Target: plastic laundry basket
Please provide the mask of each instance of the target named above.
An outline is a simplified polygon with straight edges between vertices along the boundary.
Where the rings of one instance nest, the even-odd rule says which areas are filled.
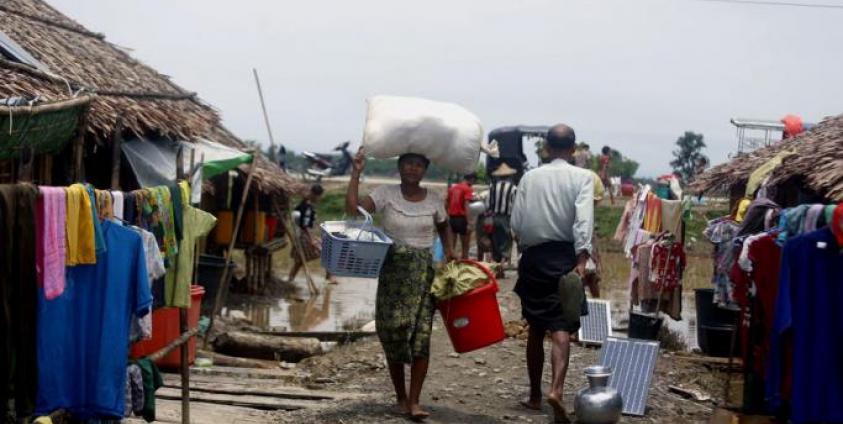
[[[461,295],[439,302],[438,307],[444,321],[453,346],[457,353],[463,353],[473,351],[502,341],[505,337],[505,333],[499,307],[496,296],[498,285],[494,276],[487,267],[476,261],[465,260],[461,261],[476,266],[485,272],[488,278],[487,283]]]
[[[373,226],[371,215],[362,208],[358,208],[364,217],[364,221],[329,221],[321,224],[322,234],[322,249],[321,264],[329,272],[336,276],[371,278],[377,278],[389,249],[393,241],[381,231]],[[374,233],[379,240],[372,241],[356,239],[343,237],[342,233],[349,229],[357,229]]]

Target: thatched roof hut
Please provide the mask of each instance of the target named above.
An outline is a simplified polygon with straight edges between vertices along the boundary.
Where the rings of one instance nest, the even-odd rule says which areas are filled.
[[[787,150],[796,153],[786,159],[771,175],[770,183],[778,186],[789,184],[805,189],[829,201],[838,202],[843,201],[843,114],[826,119],[808,131],[797,136],[747,154],[736,157],[729,162],[713,167],[698,177],[691,185],[691,190],[698,193],[739,188],[745,185],[753,171],[783,151]]]
[[[85,121],[85,139],[88,144],[104,145],[110,142],[118,128],[127,135],[153,136],[190,141],[204,138],[241,149],[246,147],[242,141],[222,127],[218,113],[192,93],[178,86],[167,77],[134,59],[122,49],[108,42],[102,34],[93,33],[40,0],[7,0],[0,4],[0,27],[5,35],[38,61],[37,65],[21,63],[0,53],[0,97],[40,95],[53,101],[67,100],[79,92],[93,94]],[[300,185],[275,165],[266,160],[259,160],[257,180],[262,191],[285,193],[298,190]]]

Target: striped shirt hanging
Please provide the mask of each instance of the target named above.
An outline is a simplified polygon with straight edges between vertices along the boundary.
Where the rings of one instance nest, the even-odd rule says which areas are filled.
[[[493,184],[490,189],[489,196],[487,200],[487,210],[494,213],[496,215],[504,215],[509,216],[512,211],[512,207],[515,197],[516,189],[516,185],[507,180],[501,180]]]

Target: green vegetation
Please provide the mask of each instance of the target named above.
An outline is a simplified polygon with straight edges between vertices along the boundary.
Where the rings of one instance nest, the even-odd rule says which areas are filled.
[[[692,180],[696,174],[702,170],[708,162],[708,158],[702,153],[706,146],[703,135],[690,131],[686,131],[683,136],[679,137],[676,142],[677,149],[672,152],[674,159],[670,163],[674,171],[679,175],[683,182],[687,182]]]

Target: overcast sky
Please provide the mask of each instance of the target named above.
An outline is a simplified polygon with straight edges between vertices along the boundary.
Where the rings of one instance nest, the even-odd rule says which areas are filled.
[[[219,109],[226,125],[242,138],[268,142],[251,73],[253,66],[259,70],[275,137],[292,149],[326,151],[345,138],[360,142],[367,96],[382,94],[421,96],[460,103],[479,116],[487,131],[503,125],[569,123],[593,148],[608,144],[641,163],[639,175],[650,176],[668,171],[674,141],[687,129],[704,133],[713,163],[724,162],[737,145],[730,117],[778,118],[792,112],[811,122],[843,111],[843,54],[843,9],[782,7],[685,0],[430,0],[420,1],[368,0],[347,1],[193,0],[48,0],[51,4],[94,31],[105,33],[111,42],[132,49],[134,55]],[[843,4],[841,0],[822,0],[826,4]]]

